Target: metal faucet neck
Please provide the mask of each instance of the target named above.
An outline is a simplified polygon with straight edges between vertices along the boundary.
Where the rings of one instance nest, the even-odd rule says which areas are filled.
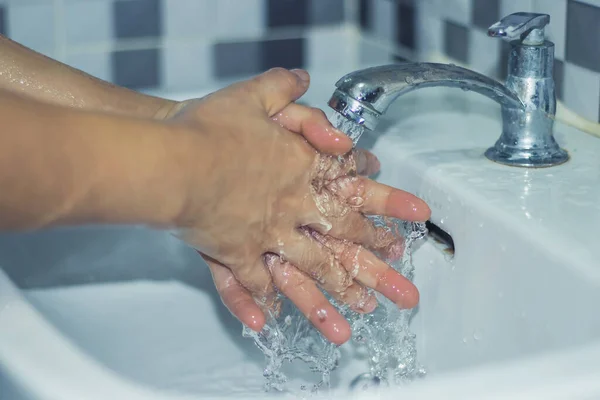
[[[421,88],[442,86],[460,88],[483,94],[502,105],[503,133],[494,146],[487,150],[485,154],[490,160],[507,165],[525,167],[545,167],[561,164],[568,160],[568,154],[558,146],[552,134],[556,102],[553,77],[554,44],[544,39],[544,27],[551,21],[547,14],[517,13],[508,16],[490,27],[488,35],[508,40],[511,44],[508,76],[504,85],[477,72],[450,64],[420,63],[402,63],[359,70],[342,77],[336,84],[337,88],[329,101],[330,106],[350,120],[371,130],[375,129],[381,115],[385,113],[392,102],[400,96]]]

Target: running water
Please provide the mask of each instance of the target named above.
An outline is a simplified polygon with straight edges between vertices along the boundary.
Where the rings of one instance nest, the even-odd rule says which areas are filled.
[[[425,374],[425,370],[417,361],[415,335],[409,330],[409,323],[413,310],[401,310],[394,303],[375,292],[379,305],[375,311],[365,315],[351,311],[347,306],[338,303],[325,293],[328,299],[349,322],[352,328],[352,345],[366,349],[369,366],[365,365],[365,372],[372,382],[401,385]],[[282,307],[278,315],[268,315],[266,325],[259,334],[244,326],[243,336],[251,338],[264,354],[267,364],[263,374],[266,380],[265,390],[286,390],[287,377],[282,370],[284,364],[300,359],[305,362],[310,370],[320,374],[321,379],[312,386],[311,391],[316,392],[322,388],[329,388],[330,375],[340,362],[341,354],[337,346],[326,340],[298,310],[289,300],[281,296]],[[394,268],[412,282],[414,268],[412,264],[411,248],[414,241],[424,237],[427,231],[424,223],[414,223],[376,216],[370,217],[375,224],[404,238],[405,247],[402,259],[389,263]],[[352,139],[355,147],[365,128],[350,121],[337,113],[333,124]],[[306,390],[306,386],[299,389]]]

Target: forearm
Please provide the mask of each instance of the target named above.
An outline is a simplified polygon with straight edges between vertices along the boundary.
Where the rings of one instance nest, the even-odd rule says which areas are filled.
[[[109,112],[146,118],[159,118],[174,102],[159,98],[142,94],[138,92],[114,85],[91,76],[83,72],[37,53],[5,37],[0,34],[0,88],[20,93],[38,100],[54,104],[91,110]]]
[[[168,225],[175,220],[183,206],[191,157],[209,161],[211,149],[198,150],[191,156],[192,141],[197,139],[194,134],[167,126],[163,123],[101,113],[93,113],[45,104],[0,90],[0,120],[4,121],[0,134],[0,229],[29,229],[68,224],[94,223]]]

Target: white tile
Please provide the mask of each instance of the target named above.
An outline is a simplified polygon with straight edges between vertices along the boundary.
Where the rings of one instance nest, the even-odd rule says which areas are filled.
[[[211,46],[206,42],[201,42],[197,43],[178,43],[170,44],[161,50],[161,79],[166,89],[187,89],[204,86],[212,79],[212,61]]]
[[[373,0],[372,5],[372,11],[370,14],[370,24],[374,35],[384,40],[393,41],[394,39],[395,26],[396,6],[393,1],[383,0]]]
[[[417,51],[424,54],[433,53],[442,53],[444,44],[443,37],[443,24],[442,17],[436,14],[429,8],[432,6],[425,1],[418,4],[416,11],[416,35],[415,33]]]
[[[101,42],[106,42],[112,39],[112,34],[113,30],[112,23],[113,18],[112,11],[112,4],[104,0],[88,0],[86,1],[69,1],[65,3],[64,8],[65,13],[64,17],[65,31],[65,37],[67,46],[74,45],[82,45]]]
[[[374,43],[361,39],[359,42],[359,64],[361,68],[381,65],[390,63],[391,59],[390,51],[389,47]]]
[[[437,5],[439,8],[440,15],[449,20],[466,26],[471,26],[472,10],[472,0],[437,0]]]
[[[331,28],[313,29],[309,32],[307,39],[307,65],[309,70],[317,70],[324,71],[332,69],[338,69],[342,66],[350,66],[354,64],[355,46],[351,45],[356,40],[349,30],[343,27],[329,27]]]
[[[506,17],[507,15],[518,12],[534,12],[534,4],[535,0],[500,0],[500,18]],[[556,0],[546,0],[544,1],[551,2]]]
[[[217,22],[217,11],[218,5],[215,0],[163,0],[162,5],[162,9],[164,29],[164,34],[166,38],[207,38],[216,34]]]
[[[55,52],[55,42],[54,3],[50,1],[26,1],[21,3],[12,2],[7,9],[8,15],[8,35],[14,40],[34,50],[49,56],[54,56]]]
[[[79,52],[75,53],[67,53],[65,63],[73,67],[81,70],[100,79],[108,81],[112,81],[111,70],[111,61],[110,54],[106,52]]]
[[[566,26],[567,0],[534,0],[534,12],[542,13],[550,15],[550,23],[545,30],[547,39],[555,43],[555,56],[563,61],[565,58]]]
[[[570,63],[565,63],[564,68],[564,101],[567,106],[575,112],[590,120],[595,121],[599,121],[600,97],[600,75],[594,72]]]
[[[221,38],[259,38],[265,30],[266,22],[265,2],[262,0],[217,0],[213,0],[218,5],[217,16],[217,32]]]
[[[470,37],[469,64],[474,70],[488,76],[493,76],[497,75],[498,64],[500,60],[500,51],[501,41],[488,37],[487,32],[474,27],[469,33]]]

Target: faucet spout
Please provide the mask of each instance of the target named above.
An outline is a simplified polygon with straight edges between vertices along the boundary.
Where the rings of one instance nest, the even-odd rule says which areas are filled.
[[[400,63],[398,64],[381,66],[364,69],[345,75],[336,84],[337,88],[329,102],[329,106],[349,119],[371,130],[375,129],[380,117],[397,98],[415,90],[430,87],[454,87],[479,93],[495,101],[504,107],[525,111],[526,107],[519,97],[514,91],[497,81],[474,71],[451,64],[427,63]]]

